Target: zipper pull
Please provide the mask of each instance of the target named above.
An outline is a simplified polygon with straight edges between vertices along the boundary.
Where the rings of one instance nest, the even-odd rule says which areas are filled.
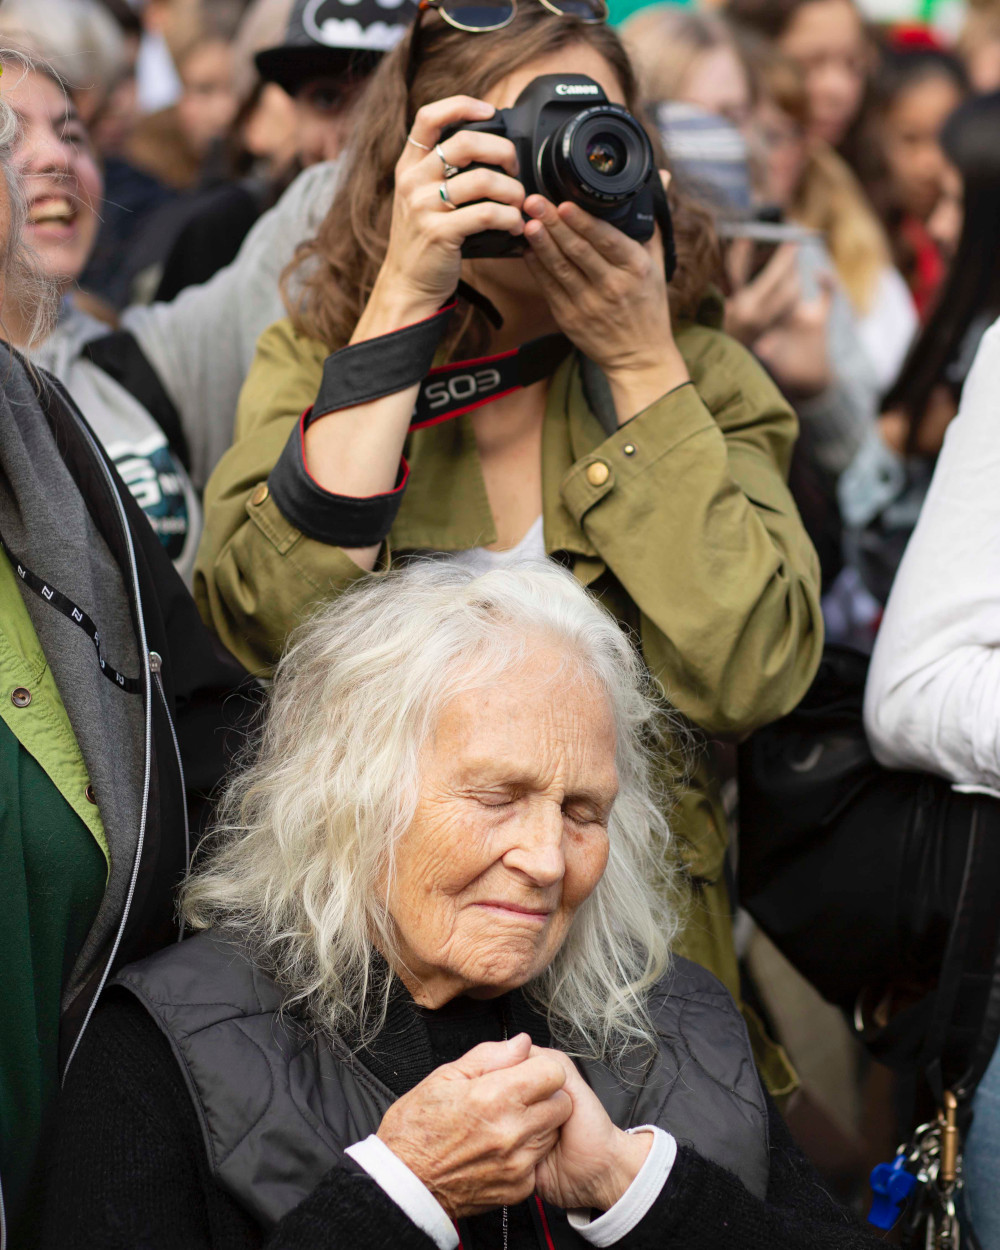
[[[163,663],[161,655],[155,651],[150,651],[149,656],[150,670],[155,674],[161,673]]]

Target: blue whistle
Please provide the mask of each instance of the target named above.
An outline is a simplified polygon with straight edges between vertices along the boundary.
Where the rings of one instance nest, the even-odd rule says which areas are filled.
[[[905,1168],[906,1158],[904,1154],[899,1154],[892,1163],[880,1163],[871,1171],[870,1182],[874,1197],[872,1206],[867,1218],[869,1223],[883,1230],[891,1229],[898,1219],[917,1182],[916,1176]]]

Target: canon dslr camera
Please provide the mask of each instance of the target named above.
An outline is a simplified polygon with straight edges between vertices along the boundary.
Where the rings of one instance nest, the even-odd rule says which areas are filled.
[[[665,242],[672,251],[668,212],[649,137],[639,122],[622,106],[609,102],[601,87],[586,75],[558,74],[537,77],[524,89],[512,107],[500,110],[487,121],[460,124],[445,131],[443,139],[461,129],[500,135],[511,140],[517,151],[521,179],[527,194],[540,193],[554,203],[570,200],[642,243],[651,237],[658,219],[664,227]],[[476,258],[516,256],[525,252],[525,240],[502,231],[488,230],[467,237],[462,249],[463,256]]]

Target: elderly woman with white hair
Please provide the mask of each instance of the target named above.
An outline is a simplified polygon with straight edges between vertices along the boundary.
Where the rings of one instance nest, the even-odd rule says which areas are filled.
[[[66,1083],[46,1244],[53,1247],[356,1247],[404,1250],[594,1246],[870,1247],[877,1244],[826,1194],[790,1141],[759,1083],[743,1020],[725,989],[704,969],[668,955],[679,922],[666,851],[670,841],[649,769],[660,713],[641,662],[615,621],[563,570],[537,564],[479,575],[452,565],[427,561],[354,587],[301,629],[279,667],[254,761],[229,786],[217,835],[183,888],[182,910],[198,936],[124,970],[96,1014]]]

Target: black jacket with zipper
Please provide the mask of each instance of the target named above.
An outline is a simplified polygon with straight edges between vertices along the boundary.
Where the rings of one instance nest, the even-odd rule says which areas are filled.
[[[98,625],[113,619],[121,624],[118,640],[134,641],[139,692],[121,697],[137,701],[124,722],[95,723],[88,692],[101,694],[108,683],[91,649],[74,671],[75,687],[59,685],[74,731],[89,753],[91,774],[96,751],[102,775],[113,778],[113,786],[96,787],[116,875],[63,994],[59,1069],[65,1075],[103,987],[119,968],[179,938],[174,892],[186,868],[194,838],[258,701],[256,684],[203,625],[191,597],[152,528],[74,402],[58,382],[0,344],[5,446],[0,451],[0,529],[30,569],[66,592],[49,569],[80,570],[74,594]],[[85,518],[86,531],[107,547],[103,568],[116,567],[114,576],[91,579],[85,554],[73,564],[70,543],[60,551],[60,518]],[[93,645],[39,598],[25,591],[37,628],[50,664],[69,653],[51,646],[52,632],[70,648]],[[129,802],[117,803],[108,789],[129,787]],[[7,1240],[0,1197],[0,1248]],[[134,730],[123,740],[123,723]]]
[[[202,622],[192,598],[146,518],[67,391],[51,375],[40,373],[41,401],[64,462],[84,498],[92,518],[117,561],[129,593],[129,607],[141,659],[144,709],[147,713],[149,759],[145,824],[134,869],[134,883],[116,949],[94,967],[93,973],[64,1016],[62,1046],[64,1063],[68,1062],[100,988],[114,971],[178,938],[174,891],[186,868],[197,831],[257,705],[257,686]]]

